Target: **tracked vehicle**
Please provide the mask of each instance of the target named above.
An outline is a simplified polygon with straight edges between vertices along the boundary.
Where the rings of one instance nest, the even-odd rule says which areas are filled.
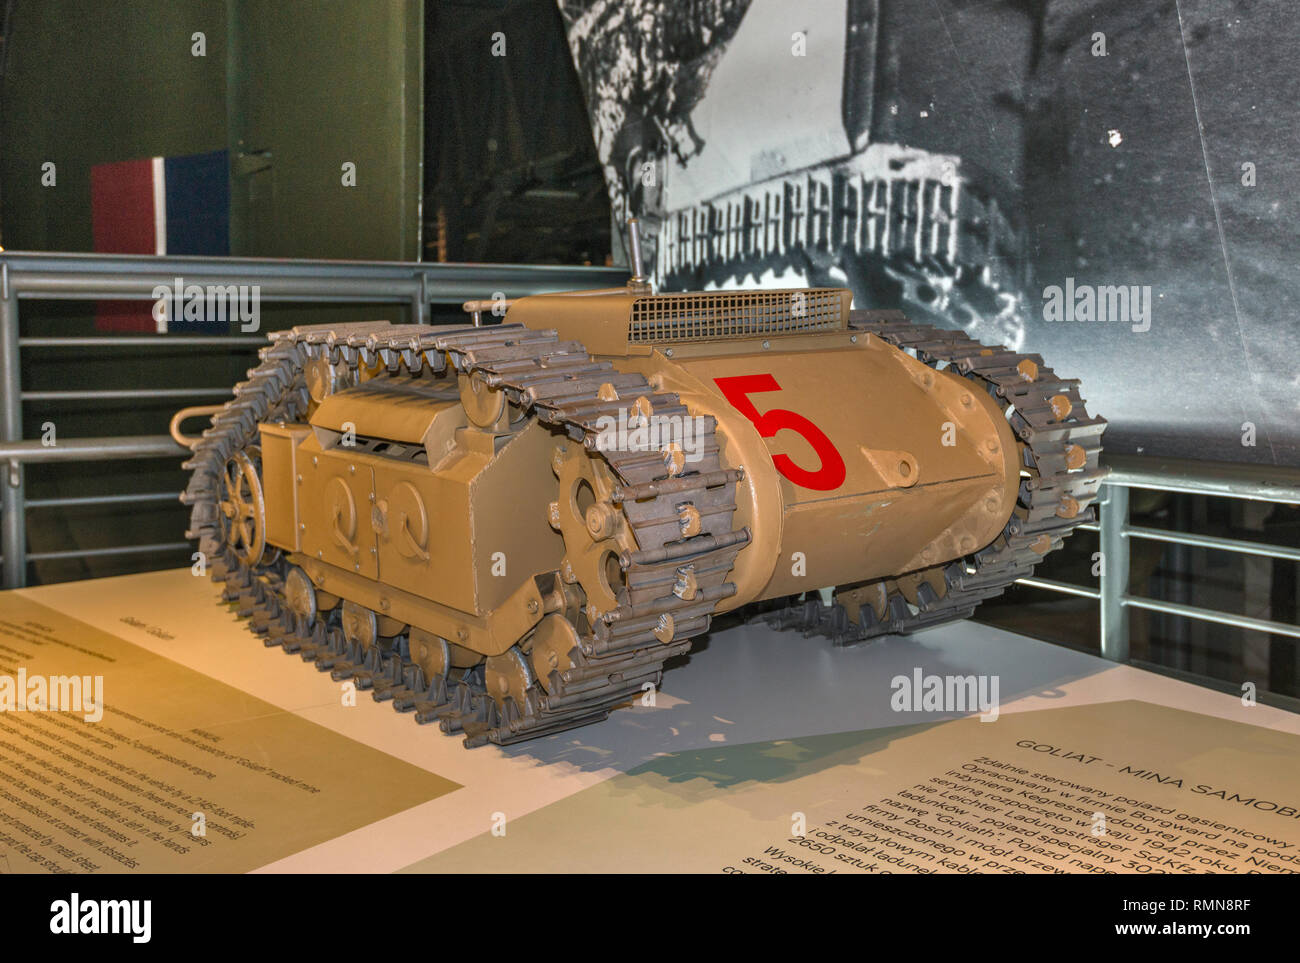
[[[655,294],[636,276],[626,288],[524,297],[504,305],[468,304],[476,323],[454,328],[371,323],[307,326],[271,334],[260,361],[192,447],[192,478],[182,500],[192,507],[191,531],[225,595],[262,639],[449,733],[463,733],[465,745],[507,744],[591,723],[659,683],[666,660],[685,654],[715,615],[762,601],[772,621],[848,641],[917,630],[970,615],[981,600],[1001,593],[1093,514],[1104,420],[1088,416],[1076,381],[1057,376],[1040,357],[976,343],[961,332],[910,324],[895,312],[852,311],[850,291],[837,289]]]

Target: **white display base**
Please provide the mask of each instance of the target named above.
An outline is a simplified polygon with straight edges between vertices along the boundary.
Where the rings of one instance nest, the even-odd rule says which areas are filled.
[[[266,649],[218,598],[216,585],[180,570],[25,589],[15,593],[263,700],[272,705],[462,786],[402,812],[270,863],[264,870],[306,872],[389,872],[411,866],[475,837],[489,838],[500,821],[517,827],[521,818],[639,767],[682,754],[925,723],[964,726],[957,713],[900,713],[891,709],[891,679],[915,674],[997,676],[1003,721],[1016,713],[1135,701],[1300,736],[1300,716],[1266,706],[1247,707],[1237,698],[969,621],[845,649],[826,640],[749,623],[710,634],[685,663],[668,672],[653,707],[637,705],[619,710],[607,722],[508,748],[463,749],[459,741],[361,694],[356,707],[342,705],[339,682],[275,648]],[[1291,836],[1299,834],[1297,820],[1276,819]],[[872,758],[860,758],[861,778],[872,775]],[[549,869],[543,854],[521,869]],[[729,842],[715,838],[719,860],[725,860]],[[699,795],[716,804],[718,782]],[[645,845],[671,849],[673,841],[660,838]],[[1284,764],[1294,774],[1300,754],[1292,754]],[[985,725],[991,739],[1003,726]],[[677,801],[690,805],[687,791]]]

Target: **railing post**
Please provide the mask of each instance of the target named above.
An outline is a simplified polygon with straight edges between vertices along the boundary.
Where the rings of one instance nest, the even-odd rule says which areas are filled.
[[[22,440],[22,410],[19,347],[19,317],[17,293],[9,276],[8,262],[0,264],[0,440],[11,442]],[[3,553],[3,588],[23,587],[26,580],[26,545],[23,465],[18,460],[12,460],[0,466],[0,549]]]
[[[1130,654],[1127,614],[1124,601],[1128,588],[1130,569],[1129,544],[1126,534],[1129,518],[1129,490],[1126,486],[1110,484],[1105,486],[1106,497],[1101,507],[1099,533],[1101,560],[1099,576],[1101,653],[1103,657],[1118,662],[1127,662]]]
[[[420,325],[429,325],[431,320],[430,301],[430,295],[428,283],[429,278],[427,272],[419,272],[419,293],[413,302],[411,322]]]

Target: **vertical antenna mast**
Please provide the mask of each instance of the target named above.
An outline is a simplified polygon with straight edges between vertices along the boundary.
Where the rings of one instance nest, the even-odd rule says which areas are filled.
[[[629,258],[632,275],[628,281],[628,289],[637,289],[646,291],[650,289],[649,278],[645,275],[642,260],[642,253],[639,232],[639,223],[636,217],[628,217],[627,222],[627,227]]]

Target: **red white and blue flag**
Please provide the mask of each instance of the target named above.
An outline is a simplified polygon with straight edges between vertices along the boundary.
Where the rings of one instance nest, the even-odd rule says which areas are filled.
[[[97,253],[228,256],[229,252],[229,183],[227,151],[220,151],[173,157],[157,157],[94,165],[91,171],[91,196],[93,247]],[[96,330],[117,332],[204,331],[224,334],[227,328],[214,332],[206,320],[195,323],[166,310],[157,310],[152,301],[100,301],[96,316]]]

